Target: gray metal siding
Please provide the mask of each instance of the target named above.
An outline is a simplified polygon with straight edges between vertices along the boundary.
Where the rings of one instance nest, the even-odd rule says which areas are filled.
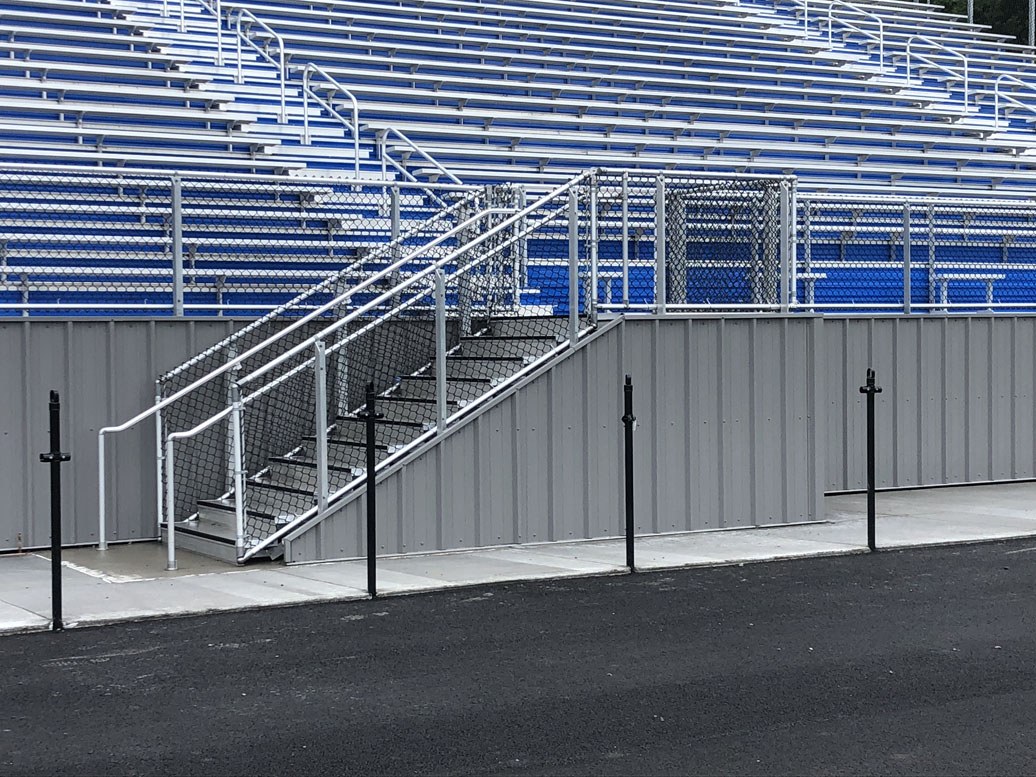
[[[48,390],[61,392],[63,447],[73,454],[72,462],[63,468],[63,536],[70,545],[97,541],[97,429],[123,421],[154,403],[154,377],[229,334],[240,325],[231,320],[171,321],[97,320],[0,320],[0,442],[0,551],[49,544],[49,475],[37,456],[48,445]],[[125,540],[156,536],[154,426],[149,420],[140,427],[115,436],[109,446],[110,539]]]
[[[857,490],[865,487],[865,419],[862,396],[858,392],[868,366],[875,367],[883,393],[877,397],[878,481],[881,488],[977,482],[1036,477],[1034,410],[1036,318],[1027,316],[930,317],[826,319],[822,328],[826,384],[826,491]]]
[[[622,380],[627,371],[634,376],[638,423],[636,468],[638,531],[646,533],[754,525],[816,519],[821,513],[819,460],[806,454],[816,447],[815,341],[819,322],[810,318],[694,319],[631,319],[609,330],[502,399],[385,478],[378,486],[380,552],[399,553],[619,535],[622,523]],[[312,530],[291,541],[288,558],[294,562],[360,555],[363,544],[363,500],[353,500]]]

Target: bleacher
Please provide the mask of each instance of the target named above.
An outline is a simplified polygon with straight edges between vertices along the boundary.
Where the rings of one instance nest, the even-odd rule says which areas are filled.
[[[329,274],[351,266],[362,275],[365,256],[447,203],[436,185],[520,183],[536,193],[590,168],[613,167],[797,176],[799,196],[892,194],[899,198],[969,197],[1026,202],[1032,195],[1036,87],[1026,82],[1033,52],[926,2],[879,0],[862,6],[799,0],[571,0],[431,0],[402,4],[386,0],[259,0],[242,4],[196,0],[3,0],[0,4],[0,90],[7,110],[0,119],[0,314],[251,314],[274,307]],[[880,219],[866,225],[835,211],[814,248],[798,242],[799,297],[816,302],[870,299],[855,291],[865,265],[882,278],[859,236],[888,230]],[[1010,250],[992,250],[919,223],[914,236],[946,234],[946,256],[968,243],[971,260],[992,265],[997,281],[967,282],[958,266],[921,285],[930,303],[965,286],[967,299],[1022,282],[1003,263],[1031,263],[1027,225],[1010,238]],[[182,178],[180,229],[172,228],[173,172]],[[393,215],[386,183],[394,180],[410,187]],[[532,254],[528,282],[548,289]],[[173,278],[173,255],[183,256],[184,278]],[[1012,231],[1019,222],[1009,218],[991,229]],[[184,308],[176,307],[177,283],[183,286]],[[614,280],[615,263],[599,268]]]

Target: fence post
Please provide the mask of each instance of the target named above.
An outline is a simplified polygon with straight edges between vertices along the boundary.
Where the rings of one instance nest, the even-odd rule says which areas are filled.
[[[171,199],[171,224],[172,256],[173,294],[173,315],[179,317],[184,316],[184,280],[183,247],[182,202],[182,181],[179,175],[175,174],[172,176]]]
[[[574,187],[569,189],[568,210],[569,276],[569,337],[571,345],[575,346],[578,340],[579,326],[579,251],[578,228],[578,195]]]
[[[373,382],[368,382],[366,389],[365,410],[358,415],[366,422],[366,522],[367,582],[368,593],[373,600],[377,596],[376,571],[376,421],[383,416],[376,412],[376,398]]]
[[[314,343],[315,353],[315,428],[316,450],[316,503],[319,513],[324,513],[328,507],[329,489],[328,460],[328,420],[326,346],[323,340],[318,340]]]
[[[71,460],[71,455],[60,451],[60,400],[58,392],[51,390],[49,398],[49,435],[50,451],[40,454],[40,461],[50,465],[51,518],[51,571],[52,593],[52,631],[63,631],[62,608],[62,580],[61,576],[62,526],[61,482],[60,465]]]
[[[622,172],[622,182],[621,229],[622,267],[622,305],[629,306],[629,205],[628,201],[629,189],[629,172]]]
[[[903,210],[903,242],[902,246],[903,262],[903,311],[906,315],[911,313],[911,271],[912,267],[911,252],[911,205],[905,202]]]
[[[782,314],[790,311],[790,296],[789,292],[790,280],[790,228],[791,218],[790,189],[787,181],[781,181],[779,192],[779,255],[780,291],[778,300]]]
[[[589,212],[588,227],[589,231],[588,242],[588,248],[590,268],[590,282],[587,297],[587,314],[592,325],[596,325],[597,317],[598,291],[599,276],[598,255],[598,187],[596,175],[589,179],[589,195],[588,208]]]
[[[624,425],[624,485],[625,507],[625,537],[626,565],[631,573],[635,572],[634,543],[634,460],[633,455],[634,433],[636,426],[636,418],[633,414],[633,387],[631,377],[628,373],[625,377],[624,392],[624,414],[621,420]]]
[[[665,188],[665,180],[662,174],[656,176],[654,225],[655,233],[655,276],[656,312],[660,315],[666,315],[667,288],[666,224],[665,213],[666,209]]]
[[[875,491],[876,471],[875,424],[875,395],[882,392],[881,388],[876,385],[876,378],[875,371],[868,367],[865,385],[860,387],[859,391],[866,395],[867,435],[867,519],[868,547],[870,551],[876,551],[875,534],[876,502]]]
[[[447,336],[445,276],[443,270],[439,269],[435,273],[435,303],[436,379],[436,409],[437,429],[440,434],[444,430],[447,413],[447,381],[446,366]]]

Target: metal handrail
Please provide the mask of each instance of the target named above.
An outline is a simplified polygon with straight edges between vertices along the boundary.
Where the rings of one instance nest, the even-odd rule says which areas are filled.
[[[267,24],[258,18],[246,8],[240,7],[231,7],[228,11],[228,21],[236,16],[235,30],[237,39],[236,44],[237,70],[236,80],[238,84],[243,84],[243,71],[242,42],[246,43],[267,61],[278,68],[280,99],[280,106],[279,123],[283,124],[287,123],[286,97],[286,84],[287,74],[286,67],[285,46],[283,38]],[[253,24],[261,29],[277,43],[278,49],[278,57],[275,61],[264,48],[257,45],[248,35]],[[250,23],[249,29],[242,29],[242,19],[247,19]]]
[[[359,176],[359,139],[360,131],[358,102],[354,94],[326,72],[323,68],[311,62],[306,65],[303,71],[303,143],[307,145],[311,144],[309,121],[308,102],[310,97],[348,128],[352,134],[354,158],[354,175]],[[352,111],[352,123],[345,119],[334,107],[331,101],[331,95],[326,101],[317,94],[310,86],[311,78],[314,73],[328,81],[334,89],[343,94],[351,101]]]
[[[912,58],[956,77],[963,77],[963,92],[962,109],[967,112],[968,106],[969,82],[969,66],[967,57],[963,53],[951,49],[939,42],[926,36],[915,35],[908,39],[906,49],[906,75],[908,82],[911,80]],[[954,57],[959,58],[963,64],[960,72],[926,56],[914,52],[912,48],[915,41],[919,41],[930,47],[939,49]]]
[[[521,231],[510,241],[462,267],[455,268],[454,276],[467,271],[503,250],[515,240],[520,240],[551,220],[566,215],[561,209],[534,223],[524,222],[530,211],[534,211],[560,196],[585,177],[594,173],[590,172],[549,193],[533,204],[516,212],[500,224],[437,261],[429,267],[351,313],[348,319],[352,321],[380,305],[397,297],[419,281],[433,278],[452,262],[490,237],[517,224],[523,224]],[[247,550],[244,555],[245,559],[286,536],[320,512],[320,507],[313,507]],[[393,465],[443,429],[438,428],[427,431],[392,453],[377,466],[382,469]],[[345,346],[348,342],[361,336],[387,317],[414,305],[420,297],[413,297],[398,305],[381,318],[349,334],[346,339],[326,350],[328,354]],[[258,398],[309,366],[315,357],[311,357],[244,398],[242,404]],[[521,377],[572,344],[566,341],[524,368],[521,372],[493,388],[494,394]],[[329,502],[337,502],[364,484],[368,486],[378,474],[367,472],[331,496]],[[198,428],[198,434],[227,416],[233,408],[226,408],[219,418],[203,422],[204,428]],[[466,415],[487,400],[483,397],[465,406],[462,414]],[[311,348],[324,340],[329,330],[312,338]],[[252,375],[236,383],[238,388]]]
[[[1003,100],[1015,106],[1036,114],[1036,108],[1009,95],[1001,93],[1001,83],[1005,81],[1009,81],[1030,91],[1036,94],[1036,86],[1023,81],[1012,75],[1004,74],[996,79],[994,86],[994,130],[1000,130],[1000,101]]]
[[[885,48],[884,21],[878,16],[844,0],[832,0],[828,7],[827,21],[828,25],[828,41],[829,45],[833,44],[833,27],[835,19],[834,12],[836,7],[846,8],[877,23],[878,29],[877,35],[850,21],[843,19],[838,20],[840,24],[871,40],[877,41],[879,46],[879,67],[883,72],[885,68]]]
[[[223,22],[222,5],[221,0],[212,0],[212,5],[209,4],[209,0],[198,0],[202,7],[210,11],[216,17],[216,37],[217,47],[216,62],[217,66],[222,67],[224,62],[222,43],[222,28]],[[180,0],[181,14],[183,14],[183,8],[185,0]]]
[[[461,180],[447,170],[444,166],[416,144],[400,130],[390,126],[382,129],[386,133],[391,133],[395,135],[408,145],[409,148],[435,167],[440,173],[446,176],[455,184],[462,184]],[[401,166],[395,165],[398,169],[402,170]]]
[[[98,465],[99,543],[102,550],[107,546],[106,530],[105,455],[104,436],[125,431],[154,416],[158,416],[165,408],[214,379],[238,367],[247,359],[269,347],[275,342],[327,312],[336,304],[341,304],[341,300],[337,299],[331,303],[323,305],[300,317],[271,337],[225,362],[221,366],[199,378],[121,424],[104,427],[98,431]],[[368,279],[368,283],[374,283],[389,277],[427,247],[423,246],[406,254],[391,265],[374,274]],[[207,349],[165,376],[177,374],[207,356],[220,347],[222,343]],[[289,302],[240,331],[237,335],[261,325],[290,306]],[[409,236],[405,234],[383,247],[382,252],[389,253],[395,248],[401,246]],[[455,228],[436,239],[440,242],[454,236],[459,228]]]

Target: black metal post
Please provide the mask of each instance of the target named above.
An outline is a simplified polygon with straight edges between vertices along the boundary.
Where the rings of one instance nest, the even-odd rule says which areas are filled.
[[[876,386],[876,378],[874,369],[868,368],[865,386],[860,387],[860,392],[866,395],[867,429],[867,517],[868,547],[870,551],[876,551],[875,536],[876,501],[875,492],[876,470],[875,411],[875,395],[882,392],[881,387]]]
[[[71,460],[71,455],[60,451],[60,400],[58,392],[51,390],[50,394],[49,409],[49,431],[50,451],[40,454],[40,461],[50,465],[51,501],[51,557],[52,607],[52,631],[63,631],[62,604],[61,552],[62,544],[61,486],[60,465]]]
[[[376,421],[384,415],[376,413],[376,396],[373,382],[369,382],[366,389],[365,410],[358,415],[366,421],[366,461],[367,483],[366,487],[367,583],[368,592],[372,599],[377,597],[376,570],[376,426]]]
[[[635,572],[634,545],[634,520],[633,441],[636,418],[633,414],[633,388],[631,376],[627,374],[623,388],[624,398],[624,414],[621,420],[624,425],[624,476],[626,564],[631,573]]]

